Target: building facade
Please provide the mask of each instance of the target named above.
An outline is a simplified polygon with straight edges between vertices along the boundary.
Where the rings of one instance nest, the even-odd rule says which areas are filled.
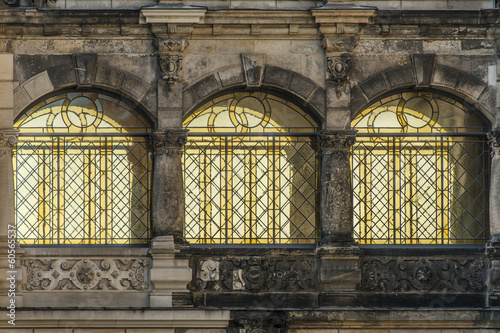
[[[48,0],[0,0],[0,174],[1,296],[5,314],[0,324],[0,332],[56,332],[280,333],[407,332],[495,332],[500,330],[500,136],[497,123],[497,46],[500,17],[495,1],[440,0],[362,1],[248,1]]]

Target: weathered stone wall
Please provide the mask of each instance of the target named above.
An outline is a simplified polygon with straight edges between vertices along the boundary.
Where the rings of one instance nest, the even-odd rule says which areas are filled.
[[[137,8],[154,4],[149,1],[57,1],[43,5],[66,10],[40,10],[33,8],[0,9],[0,98],[5,156],[16,142],[12,129],[14,119],[38,99],[65,89],[103,89],[118,94],[136,104],[155,122],[156,179],[153,191],[153,240],[150,248],[110,249],[52,249],[27,248],[20,256],[20,288],[25,308],[18,311],[24,331],[38,333],[39,322],[52,332],[69,324],[77,332],[106,327],[118,332],[141,332],[145,324],[172,333],[292,332],[345,333],[352,329],[385,332],[403,332],[430,327],[441,333],[450,328],[485,332],[490,328],[499,329],[498,304],[499,291],[498,244],[491,242],[487,257],[482,246],[457,248],[435,247],[419,249],[358,247],[352,240],[352,212],[349,153],[355,134],[349,130],[351,118],[377,98],[401,89],[434,89],[453,94],[478,109],[494,125],[497,112],[497,28],[500,18],[497,11],[411,11],[405,9],[493,7],[492,1],[359,1],[358,5],[374,5],[398,11],[326,6],[314,9],[322,3],[315,1],[252,1],[251,6],[260,10],[246,9],[250,1],[205,1],[206,8],[160,6],[141,10]],[[183,207],[181,150],[187,133],[181,130],[182,120],[202,102],[233,89],[267,90],[282,94],[316,115],[322,123],[323,156],[321,246],[275,249],[261,248],[203,248],[186,245],[182,238]],[[13,198],[10,157],[2,159],[0,192]],[[13,222],[12,201],[3,201],[2,221]],[[492,214],[492,235],[499,235],[497,216]],[[110,10],[95,11],[70,10],[90,7]],[[201,1],[186,1],[185,5],[202,5]]]

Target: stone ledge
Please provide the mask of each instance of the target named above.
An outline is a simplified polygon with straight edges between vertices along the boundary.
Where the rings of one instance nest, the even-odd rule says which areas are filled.
[[[229,311],[223,310],[191,310],[169,309],[150,310],[148,309],[133,309],[129,310],[125,309],[116,310],[94,309],[85,309],[77,308],[69,310],[45,309],[40,309],[34,310],[30,309],[16,308],[16,328],[36,327],[39,328],[47,327],[52,328],[82,327],[87,328],[144,328],[146,324],[150,328],[168,328],[177,327],[200,328],[222,328],[227,327],[230,317]],[[10,328],[12,327],[4,320],[0,322],[0,328]]]

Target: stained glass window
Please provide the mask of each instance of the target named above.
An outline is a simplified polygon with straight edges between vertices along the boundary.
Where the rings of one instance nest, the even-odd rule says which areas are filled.
[[[488,215],[489,151],[485,136],[489,125],[479,114],[456,99],[445,95],[431,92],[404,92],[381,99],[364,110],[353,120],[352,125],[358,132],[352,162],[353,167],[354,209],[354,234],[359,242],[369,244],[436,244],[483,243],[488,237]]]
[[[190,132],[184,152],[184,176],[186,199],[186,213],[185,236],[191,243],[274,244],[309,243],[317,240],[317,190],[319,157],[316,136],[318,125],[313,117],[295,104],[277,96],[262,92],[235,92],[209,101],[199,108],[185,120],[184,125]]]
[[[111,95],[95,92],[70,92],[48,98],[29,109],[17,119],[16,126],[20,132],[20,139],[14,154],[16,198],[16,216],[18,239],[23,244],[126,244],[147,242],[150,234],[151,158],[149,139],[152,124],[129,103]]]

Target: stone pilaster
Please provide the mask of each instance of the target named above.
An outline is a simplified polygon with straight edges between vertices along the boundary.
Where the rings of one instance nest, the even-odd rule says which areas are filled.
[[[358,265],[361,252],[353,238],[353,207],[351,170],[350,165],[351,149],[356,139],[356,130],[330,130],[321,133],[322,162],[321,171],[321,202],[320,211],[321,233],[320,247],[318,253],[320,260],[319,278],[325,299],[331,298],[335,299],[337,293],[354,293],[361,280],[361,271]]]
[[[182,170],[181,151],[182,147],[186,142],[187,130],[177,129],[167,129],[155,132],[153,136],[153,141],[155,152],[155,160],[153,180],[153,201],[152,205],[153,213],[153,237],[172,235],[177,242],[183,242],[184,210],[184,194]]]
[[[321,198],[321,231],[322,235],[320,244],[324,246],[335,245],[342,245],[354,243],[352,235],[353,226],[352,189],[352,185],[350,167],[350,150],[355,141],[355,130],[332,130],[321,132],[321,142],[322,155],[321,178],[322,189]]]
[[[321,132],[321,139],[322,156],[321,177],[322,190],[321,197],[321,238],[320,245],[324,247],[345,246],[354,244],[352,233],[353,229],[352,184],[350,166],[350,150],[355,141],[355,131],[351,130],[332,130]]]
[[[2,198],[0,201],[0,291],[0,306],[5,307],[10,306],[13,299],[16,307],[22,306],[22,297],[16,286],[18,281],[22,278],[19,266],[20,258],[22,252],[18,244],[15,240],[16,235],[15,216],[15,200],[13,164],[12,158],[14,149],[18,141],[17,137],[18,133],[17,130],[9,129],[0,129],[0,193],[2,193]]]
[[[0,215],[0,237],[4,237],[7,235],[8,225],[14,225],[15,220],[14,193],[14,179],[12,159],[12,151],[18,142],[16,130],[8,129],[0,129],[0,189],[3,198],[0,202],[0,211],[2,212]]]
[[[490,208],[490,240],[500,244],[500,131],[493,131],[488,134],[488,137],[492,152],[491,167],[490,166],[491,171],[490,198],[489,202]]]
[[[486,246],[486,252],[489,256],[491,261],[491,265],[489,273],[490,289],[487,302],[487,306],[499,306],[500,302],[500,131],[491,131],[488,135],[491,151],[490,182],[489,205],[490,238]]]

